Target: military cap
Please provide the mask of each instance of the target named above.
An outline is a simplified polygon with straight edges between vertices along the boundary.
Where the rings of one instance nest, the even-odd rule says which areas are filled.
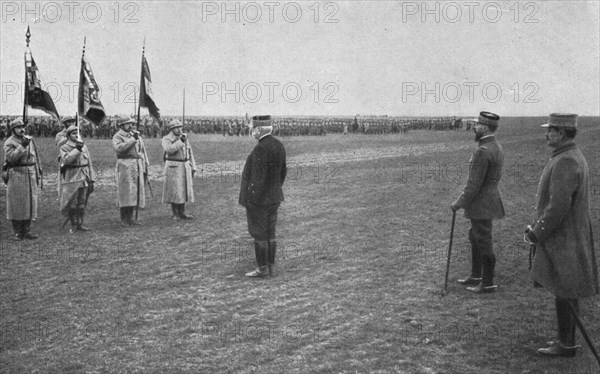
[[[567,128],[577,129],[577,114],[561,113],[551,113],[549,117],[548,123],[542,125],[540,126],[544,128],[553,127],[564,128],[569,129]]]
[[[178,119],[174,119],[170,121],[169,126],[169,130],[172,130],[176,128],[183,127],[183,124]]]
[[[73,116],[65,116],[67,117],[62,117],[64,118],[60,121],[65,125],[66,125],[70,122],[76,122],[76,118]]]
[[[118,116],[117,121],[117,125],[120,126],[127,124],[135,124],[136,122],[135,120],[130,117],[126,116]]]
[[[23,121],[21,119],[17,118],[10,123],[9,127],[9,131],[11,131],[16,128],[19,127],[24,127],[25,125]]]
[[[270,115],[257,115],[252,117],[252,119],[253,127],[257,127],[272,126],[271,117]]]
[[[479,116],[477,120],[474,122],[484,125],[488,126],[491,130],[495,131],[498,127],[500,117],[496,114],[490,112],[482,111]]]

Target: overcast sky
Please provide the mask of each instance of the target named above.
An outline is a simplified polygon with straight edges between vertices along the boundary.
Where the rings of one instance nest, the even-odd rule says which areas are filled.
[[[552,112],[573,112],[585,115],[600,115],[599,1],[456,1],[344,1],[248,2],[172,1],[79,1],[27,2],[2,0],[1,4],[0,47],[1,114],[16,114],[22,111],[25,35],[28,24],[32,34],[30,47],[43,79],[61,115],[74,114],[83,40],[87,36],[86,56],[103,91],[102,102],[108,115],[134,113],[133,91],[139,84],[142,43],[146,36],[146,55],[151,70],[155,100],[163,115],[182,114],[183,87],[186,91],[186,115],[236,115],[264,113],[279,115],[325,115],[386,114],[390,115],[475,116],[483,109],[507,116],[546,115]]]

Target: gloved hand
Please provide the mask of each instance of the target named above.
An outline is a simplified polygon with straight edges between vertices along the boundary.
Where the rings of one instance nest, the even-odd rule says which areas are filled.
[[[533,232],[532,226],[528,225],[524,233],[524,240],[529,243],[535,244],[538,243],[538,239]]]
[[[24,148],[28,147],[28,146],[30,143],[30,138],[24,136],[22,141],[21,144]]]
[[[196,170],[192,170],[192,178],[194,178],[196,173]]]
[[[88,188],[88,194],[90,194],[94,192],[94,181],[90,181]]]
[[[134,138],[134,139],[138,140],[139,138],[139,134],[140,134],[139,132],[134,130],[132,133],[132,134]]]
[[[187,139],[187,136],[185,134],[181,134],[180,136],[180,140],[185,143]]]
[[[450,205],[452,211],[455,212],[459,210],[460,209],[456,204],[456,202],[451,203],[451,207]]]
[[[76,145],[77,151],[78,149],[81,153],[84,143],[80,141],[78,141],[77,140]]]

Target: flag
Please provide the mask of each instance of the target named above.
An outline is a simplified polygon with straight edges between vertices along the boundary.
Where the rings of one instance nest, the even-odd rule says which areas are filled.
[[[149,114],[157,120],[160,120],[160,116],[159,109],[156,105],[154,100],[152,88],[151,76],[147,61],[144,55],[142,57],[141,77],[140,86],[139,104],[141,108],[142,107],[148,108]]]
[[[25,54],[25,66],[26,70],[25,85],[25,93],[24,97],[25,105],[28,105],[35,109],[39,109],[53,116],[58,120],[60,120],[60,118],[54,103],[48,92],[43,90],[41,80],[37,66],[29,50]]]
[[[82,55],[80,75],[78,98],[78,111],[79,115],[98,125],[105,117],[104,109],[99,97],[99,87],[95,80],[91,67],[84,57]]]

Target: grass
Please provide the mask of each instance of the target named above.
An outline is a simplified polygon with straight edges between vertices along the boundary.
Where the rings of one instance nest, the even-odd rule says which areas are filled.
[[[278,221],[279,252],[276,277],[251,281],[242,275],[253,267],[252,241],[246,231],[245,212],[237,203],[241,166],[255,143],[252,139],[214,136],[191,136],[197,161],[203,167],[195,182],[196,203],[187,207],[198,219],[190,222],[172,223],[168,207],[160,203],[162,154],[158,140],[147,140],[154,196],[140,213],[144,224],[141,228],[120,229],[112,174],[115,158],[109,140],[87,140],[101,181],[90,201],[87,221],[94,231],[72,236],[62,230],[54,175],[49,175],[41,197],[39,220],[33,225],[41,240],[11,243],[6,220],[2,220],[0,266],[0,372],[85,373],[141,372],[172,373],[256,373],[356,372],[443,373],[597,373],[598,367],[586,346],[575,359],[547,359],[537,356],[534,350],[556,335],[553,296],[533,288],[527,277],[527,249],[521,238],[522,229],[532,221],[537,181],[549,154],[537,119],[514,119],[507,120],[497,135],[507,155],[501,187],[508,217],[494,223],[498,292],[484,297],[470,294],[452,281],[469,272],[468,221],[457,216],[448,296],[441,298],[450,226],[450,202],[461,192],[467,173],[467,162],[474,148],[472,133],[413,131],[405,135],[300,137],[283,138],[291,168]],[[598,118],[581,120],[577,141],[588,160],[592,177],[592,215],[597,242],[599,217]],[[590,335],[600,347],[600,301],[597,297],[582,301],[581,314]],[[51,139],[37,139],[47,175],[53,173],[56,150]],[[5,212],[5,189],[0,187],[0,210]]]

